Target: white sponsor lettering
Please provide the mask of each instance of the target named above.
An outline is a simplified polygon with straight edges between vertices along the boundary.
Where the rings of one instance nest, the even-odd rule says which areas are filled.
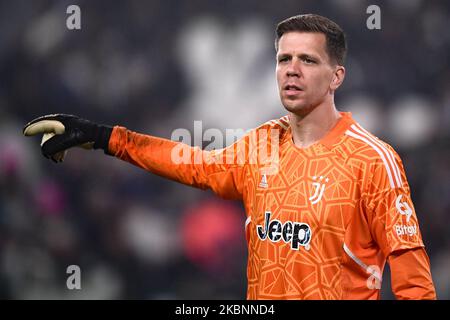
[[[408,235],[411,236],[417,234],[417,226],[415,225],[411,226],[401,225],[395,225],[394,227],[398,236]]]

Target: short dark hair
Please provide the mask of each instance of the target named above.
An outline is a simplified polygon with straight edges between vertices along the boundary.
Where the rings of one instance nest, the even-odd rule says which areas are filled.
[[[302,14],[304,15],[299,15],[288,18],[280,22],[277,26],[276,31],[275,48],[277,52],[279,41],[283,34],[294,31],[305,32],[312,32],[323,33],[326,37],[326,50],[332,63],[336,63],[340,65],[344,65],[347,47],[345,34],[340,26],[328,18],[314,14]]]

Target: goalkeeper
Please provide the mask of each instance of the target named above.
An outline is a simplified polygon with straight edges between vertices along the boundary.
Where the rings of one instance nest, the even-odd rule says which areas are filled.
[[[210,189],[223,198],[243,200],[246,212],[245,230],[248,248],[247,280],[247,299],[379,299],[383,272],[386,263],[390,263],[392,290],[397,299],[436,299],[429,261],[422,238],[407,179],[401,159],[392,147],[367,131],[353,119],[350,113],[337,111],[333,95],[345,79],[346,40],[342,29],[334,22],[321,16],[309,14],[291,17],[279,23],[276,30],[276,74],[280,99],[287,112],[286,116],[263,124],[246,135],[239,142],[220,150],[206,151],[177,142],[135,132],[123,127],[99,125],[72,115],[55,114],[37,118],[24,127],[24,135],[44,134],[41,149],[44,156],[56,162],[62,161],[68,148],[79,146],[97,149],[161,176],[202,189]],[[266,161],[253,161],[251,150],[270,150],[275,156]],[[174,161],[174,156],[181,155],[184,161]],[[254,137],[271,137],[255,141]]]

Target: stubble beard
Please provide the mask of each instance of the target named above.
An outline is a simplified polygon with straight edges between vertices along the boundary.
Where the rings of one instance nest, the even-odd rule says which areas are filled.
[[[282,103],[285,109],[289,112],[296,115],[297,116],[303,118],[305,117],[317,107],[318,106],[312,103],[309,103],[294,101],[287,99],[282,99]]]

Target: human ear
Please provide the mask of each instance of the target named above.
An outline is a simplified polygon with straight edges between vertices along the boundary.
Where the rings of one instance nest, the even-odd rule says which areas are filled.
[[[343,66],[337,65],[333,75],[332,83],[331,81],[330,85],[330,89],[334,91],[338,89],[343,82],[345,77],[345,69]]]

